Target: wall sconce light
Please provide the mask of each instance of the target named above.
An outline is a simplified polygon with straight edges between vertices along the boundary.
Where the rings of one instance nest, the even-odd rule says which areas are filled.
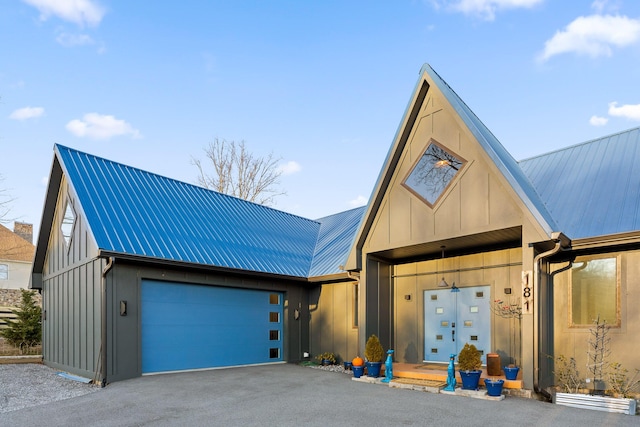
[[[120,316],[126,316],[127,314],[127,301],[123,300],[121,300],[120,303]]]
[[[405,300],[409,301],[413,298],[411,298],[411,294],[405,294],[404,297]]]
[[[451,289],[451,292],[460,292],[460,290],[455,284],[455,282],[454,282]]]
[[[438,287],[442,288],[446,288],[449,287],[448,283],[445,281],[444,276],[440,282],[439,281]]]

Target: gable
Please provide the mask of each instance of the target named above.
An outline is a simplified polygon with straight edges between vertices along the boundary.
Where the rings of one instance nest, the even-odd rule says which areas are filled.
[[[542,240],[556,229],[556,224],[518,164],[458,96],[429,66],[425,65],[378,180],[364,221],[359,233],[356,252],[366,246],[368,251],[381,251],[433,241],[457,238],[463,236],[480,235],[499,230],[512,230],[525,224],[532,225]],[[432,202],[427,203],[407,188],[407,180],[431,144],[436,144],[460,159],[461,168],[450,179]],[[354,268],[359,256],[351,254],[349,267]],[[508,239],[514,239],[514,232],[508,232]]]

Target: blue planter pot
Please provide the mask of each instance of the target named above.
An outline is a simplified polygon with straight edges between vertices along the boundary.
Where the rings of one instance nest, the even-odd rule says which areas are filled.
[[[479,382],[482,372],[481,370],[465,371],[460,370],[459,373],[461,377],[462,383],[462,389],[469,390],[478,390]]]
[[[344,364],[344,369],[347,370],[351,370],[352,366],[352,362],[345,361]]]
[[[364,371],[364,366],[352,366],[352,368],[353,374],[355,378],[359,378],[363,375]]]
[[[504,380],[500,379],[496,380],[486,379],[484,380],[487,391],[487,395],[496,397],[501,396],[504,383]]]
[[[380,376],[380,374],[382,362],[366,362],[365,364],[367,368],[367,376],[372,377],[376,378]]]
[[[508,367],[506,366],[502,369],[504,370],[505,378],[508,380],[516,380],[518,375],[518,373],[520,368],[518,367]]]

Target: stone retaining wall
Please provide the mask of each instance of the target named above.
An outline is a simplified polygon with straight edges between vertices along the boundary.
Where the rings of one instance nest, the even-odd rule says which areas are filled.
[[[0,289],[0,307],[18,307],[22,299],[20,289]],[[34,293],[34,299],[39,306],[42,306],[42,299],[41,295],[37,292]]]

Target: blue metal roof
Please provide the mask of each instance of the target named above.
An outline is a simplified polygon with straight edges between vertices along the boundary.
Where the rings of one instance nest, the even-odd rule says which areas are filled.
[[[336,259],[344,263],[350,248],[345,246],[345,241],[351,241],[355,233],[349,225],[357,215],[351,211],[337,217],[347,218],[346,224],[327,218],[318,222],[161,176],[61,146],[56,144],[55,151],[63,170],[76,193],[89,226],[99,248],[111,252],[236,269],[307,278],[312,270],[318,274],[327,274],[339,271],[338,264],[331,264]],[[314,263],[314,253],[319,257]]]
[[[341,271],[338,267],[345,264],[355,238],[357,232],[366,210],[366,207],[361,207],[326,217],[316,220],[321,223],[318,239],[311,269],[310,276],[320,276],[338,273]]]
[[[422,68],[421,74],[426,73],[430,76],[433,82],[443,94],[465,124],[519,196],[523,202],[550,236],[553,231],[559,231],[554,218],[547,209],[528,178],[523,172],[516,161],[491,132],[443,79],[433,69],[429,64],[425,64]]]
[[[572,239],[583,238],[640,230],[640,168],[640,127],[625,131],[521,161],[519,166],[529,178],[549,210],[556,220],[562,232]]]

